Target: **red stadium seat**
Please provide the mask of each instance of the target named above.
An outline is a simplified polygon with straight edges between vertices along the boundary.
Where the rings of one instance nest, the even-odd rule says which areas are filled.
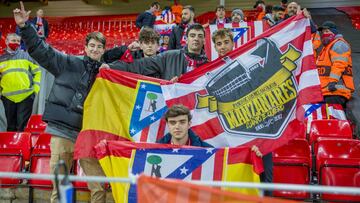
[[[21,149],[16,149],[4,148],[0,150],[0,171],[3,172],[16,172],[18,173],[22,171],[23,165],[23,158],[22,154]],[[4,178],[0,178],[0,187],[7,187],[16,186],[21,183],[21,179]]]
[[[30,173],[43,174],[49,174],[50,172],[50,165],[49,167],[50,159],[50,142],[51,136],[52,135],[43,133],[39,137],[37,142],[32,152],[30,160],[30,170],[29,168]],[[50,180],[42,180],[33,179],[29,180],[29,182],[30,187],[51,188],[52,184]]]
[[[46,133],[41,133],[39,136],[37,141],[32,151],[31,157],[30,160],[29,172],[31,173],[38,174],[50,174],[50,155],[51,157],[50,145],[51,135]],[[32,202],[33,196],[33,189],[36,188],[44,189],[48,190],[52,189],[52,180],[31,179],[28,181],[29,189],[29,202]]]
[[[309,137],[309,141],[310,143],[314,143],[318,137],[326,137],[345,138],[352,139],[352,130],[349,122],[344,120],[338,120],[335,119],[331,120],[316,120],[312,121],[310,129]]]
[[[1,151],[5,151],[9,149],[16,150],[21,150],[21,153],[23,157],[23,161],[28,161],[30,158],[31,143],[30,138],[31,134],[30,133],[22,132],[23,133],[17,132],[0,132],[0,149]]]
[[[42,115],[31,115],[31,117],[30,117],[26,127],[25,130],[25,132],[29,132],[33,134],[38,134],[44,132],[45,129],[47,125],[48,124],[43,121],[42,120]]]
[[[318,179],[320,185],[335,186],[343,186],[360,187],[360,141],[358,140],[343,139],[329,138],[319,138],[315,149],[316,159],[316,167],[318,171]],[[354,202],[360,202],[360,196],[343,195],[333,194],[322,194],[321,199],[331,201]]]
[[[310,152],[310,148],[307,141],[304,139],[296,139],[291,141],[285,146],[281,147],[273,152],[273,159],[274,165],[273,169],[274,183],[300,184],[310,184],[310,171],[311,165]],[[292,199],[310,199],[310,194],[306,192],[300,191],[274,191],[273,194],[276,197],[282,197]]]

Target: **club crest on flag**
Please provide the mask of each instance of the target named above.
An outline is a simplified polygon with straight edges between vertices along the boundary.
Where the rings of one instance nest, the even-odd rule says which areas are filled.
[[[133,111],[131,118],[129,132],[132,137],[139,132],[153,123],[161,119],[162,115],[166,112],[167,108],[163,97],[161,88],[159,84],[155,84],[144,81],[139,81],[137,88],[137,94]]]
[[[276,44],[276,43],[267,38],[263,38],[257,41],[257,45],[255,49],[250,55],[257,58],[257,63],[247,66],[243,65],[239,60],[234,60],[225,64],[220,70],[213,74],[210,73],[206,88],[208,95],[197,95],[197,109],[207,108],[210,113],[217,113],[219,119],[224,130],[230,133],[251,136],[271,138],[276,138],[281,135],[295,109],[297,94],[297,84],[292,72],[297,68],[296,62],[301,56],[301,52],[294,47],[293,45],[289,44],[286,51],[282,52]]]
[[[140,150],[136,151],[136,153],[132,170],[132,174],[138,174],[143,173],[150,176],[154,177],[165,178],[169,178],[184,179],[188,177],[190,178],[193,171],[204,164],[208,159],[214,155],[217,149],[209,148],[207,149],[190,150],[178,149],[162,149]]]
[[[231,30],[233,33],[233,40],[236,44],[240,38],[249,30],[249,27],[234,27],[236,28],[232,28]]]

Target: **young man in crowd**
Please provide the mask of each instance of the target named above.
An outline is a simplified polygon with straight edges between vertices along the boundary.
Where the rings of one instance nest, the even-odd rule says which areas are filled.
[[[139,43],[135,41],[128,46],[124,46],[116,47],[112,49],[105,52],[104,55],[104,63],[111,63],[115,61],[120,60],[124,62],[131,63],[136,59],[146,58],[156,56],[159,50],[159,44],[160,36],[158,32],[151,28],[146,27],[141,30],[139,36]],[[161,75],[154,73],[154,74],[147,75],[151,77],[159,78]]]
[[[219,56],[219,57],[223,57],[231,51],[232,51],[234,47],[233,34],[231,30],[227,28],[223,28],[215,31],[212,36],[212,40],[214,44],[215,49]]]
[[[86,56],[82,59],[75,56],[63,54],[50,46],[38,36],[36,30],[28,22],[30,11],[26,11],[22,2],[20,2],[21,9],[16,8],[13,12],[15,21],[20,28],[21,35],[28,49],[30,55],[44,68],[54,75],[55,79],[51,92],[47,101],[43,119],[48,124],[45,132],[52,134],[50,146],[51,150],[50,167],[51,173],[54,173],[55,167],[59,160],[64,160],[69,171],[73,161],[74,143],[82,126],[83,110],[83,105],[102,63],[100,61],[105,49],[106,40],[103,34],[99,32],[93,32],[88,34],[86,38],[85,49]],[[80,164],[86,175],[95,176],[105,176],[97,159],[88,159],[80,159]],[[106,193],[104,184],[89,182],[88,186],[91,192],[91,202],[105,202],[106,198]],[[58,195],[54,184],[53,191],[51,197],[51,202],[57,202]]]
[[[231,16],[231,22],[234,23],[239,23],[244,22],[244,14],[242,10],[238,8],[234,8],[236,9],[233,9]]]
[[[160,3],[158,2],[153,2],[150,6],[149,10],[147,10],[139,15],[136,20],[136,27],[141,28],[146,26],[147,27],[153,28],[155,21],[156,18],[155,13],[159,11],[160,11]]]
[[[218,5],[220,6],[217,6],[215,10],[216,14],[216,19],[215,19],[209,24],[214,24],[218,25],[221,24],[230,23],[231,21],[230,19],[225,17],[226,13],[226,10],[224,6],[222,5]]]
[[[324,97],[325,102],[331,104],[341,104],[346,110],[346,104],[351,98],[354,91],[354,85],[352,71],[352,66],[351,49],[348,43],[338,31],[337,27],[335,23],[331,21],[326,21],[319,28],[322,43],[324,47],[322,49],[317,59],[316,64],[318,69],[321,86]]]
[[[153,28],[148,28],[148,27],[142,29],[139,34],[139,42],[136,41],[132,43],[128,46],[121,46],[105,51],[103,58],[104,58],[104,62],[109,63],[119,60],[130,63],[135,59],[145,58],[155,56],[157,53],[159,49],[159,43],[160,37],[159,33],[154,30]]]
[[[160,34],[153,29],[144,29],[140,32],[139,37],[140,49],[144,57],[145,58],[149,57],[156,56],[159,50],[159,48]]]
[[[17,131],[22,132],[26,126],[27,122],[31,115],[35,96],[40,90],[41,71],[38,64],[30,57],[28,53],[20,49],[20,45],[21,37],[14,33],[11,33],[7,35],[5,43],[6,47],[5,53],[0,58],[0,72],[1,76],[0,80],[1,94],[1,99],[4,105],[5,113],[7,121],[7,131]]]
[[[190,129],[192,116],[189,109],[182,105],[174,105],[169,108],[164,117],[165,117],[166,123],[168,127],[169,131],[164,137],[157,141],[157,143],[169,144],[180,145],[184,145],[204,147],[213,147],[213,146],[201,140],[201,138],[197,135]]]
[[[182,49],[178,50],[172,50],[164,52],[156,56],[135,60],[131,63],[126,63],[122,61],[116,61],[110,64],[102,66],[105,68],[110,67],[114,69],[136,73],[144,75],[149,75],[158,74],[161,79],[169,80],[173,79],[202,65],[208,62],[208,60],[203,50],[205,39],[205,31],[201,24],[191,24],[187,30],[186,37],[186,47]]]
[[[193,7],[189,5],[183,7],[182,14],[181,23],[173,28],[172,32],[171,32],[169,41],[168,50],[177,49],[181,49],[186,46],[186,34],[187,30],[190,25],[194,24],[195,11]]]

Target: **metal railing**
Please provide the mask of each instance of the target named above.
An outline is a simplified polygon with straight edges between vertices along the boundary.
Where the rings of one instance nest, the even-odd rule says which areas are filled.
[[[309,185],[287,184],[263,183],[241,182],[234,182],[212,181],[193,181],[186,181],[191,183],[209,186],[223,187],[236,188],[256,188],[262,190],[274,190],[297,191],[302,191],[314,193],[328,193],[341,194],[356,195],[360,195],[360,188],[356,187],[349,187],[329,186]],[[116,182],[136,184],[138,176],[132,175],[128,178],[107,177],[93,176],[78,176],[70,175],[69,177],[70,181],[98,182],[105,183],[112,182]],[[55,179],[55,175],[47,174],[49,175],[43,174],[19,173],[4,172],[0,172],[0,178],[32,179],[53,180]],[[59,175],[59,178],[62,179],[64,175]]]

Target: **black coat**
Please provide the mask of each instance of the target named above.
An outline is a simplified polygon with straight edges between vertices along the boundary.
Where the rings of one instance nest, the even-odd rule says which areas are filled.
[[[146,11],[142,13],[137,16],[136,23],[136,27],[140,28],[140,29],[145,26],[153,28],[155,22],[156,16],[151,13],[147,11]]]
[[[224,23],[231,23],[231,19],[229,18],[224,18]],[[217,23],[217,18],[216,18],[209,23],[212,25],[213,25]]]
[[[128,49],[128,47],[124,45],[122,46],[115,47],[113,48],[105,51],[105,52],[103,56],[103,59],[105,63],[111,63],[115,61],[120,60],[123,55]],[[131,52],[133,59],[139,59],[144,57],[143,54],[143,53],[140,49],[139,51]]]
[[[172,31],[170,35],[168,47],[168,50],[180,49],[184,48],[181,45],[181,40],[183,36],[186,25],[181,24],[176,26],[175,26]]]
[[[198,66],[200,66],[208,62],[205,52],[199,55],[198,54],[188,53],[187,48],[177,50],[172,50],[164,52],[156,56],[134,60],[132,63],[126,63],[122,61],[116,61],[108,65],[113,69],[135,73],[148,76],[158,75],[160,79],[171,80],[174,76],[179,76],[187,72],[188,61],[186,60],[186,56],[196,61]]]
[[[36,32],[35,28],[26,23],[26,26],[20,29],[21,36],[25,43],[31,56],[35,60],[55,77],[54,83],[48,99],[46,103],[45,110],[43,116],[43,120],[54,125],[76,131],[80,131],[82,126],[83,112],[83,105],[92,85],[94,82],[101,63],[93,60],[85,56],[83,59],[75,56],[63,54],[50,46],[40,39]]]
[[[189,128],[188,132],[191,145],[191,146],[208,147],[213,148],[213,146],[201,140],[199,136],[198,136],[190,129]],[[164,137],[159,140],[156,141],[156,143],[166,144],[170,144],[171,140],[171,134],[169,133],[167,133]]]
[[[103,56],[103,59],[105,63],[111,63],[120,60],[124,53],[128,50],[127,47],[128,46],[123,45],[125,46],[116,47],[106,51],[105,52]],[[144,58],[144,55],[142,50],[137,50],[139,51],[135,51],[131,52],[131,53],[133,60],[138,59]],[[156,73],[152,74],[147,75],[147,76],[156,78],[160,78],[160,74]]]

